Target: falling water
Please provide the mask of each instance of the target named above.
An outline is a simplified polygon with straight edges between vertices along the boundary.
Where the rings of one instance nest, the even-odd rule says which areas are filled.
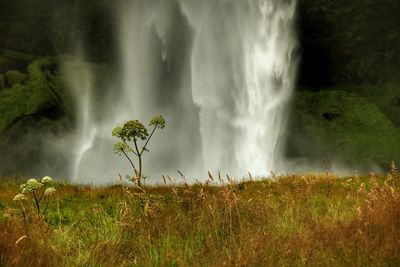
[[[272,171],[280,171],[283,167],[283,148],[287,115],[286,109],[291,97],[295,83],[297,64],[295,53],[297,46],[295,31],[295,20],[296,0],[197,0],[155,1],[138,0],[119,2],[120,63],[119,86],[109,86],[102,84],[103,90],[100,97],[89,97],[100,93],[93,91],[96,86],[83,84],[99,74],[87,69],[87,77],[83,75],[81,87],[85,87],[87,91],[76,93],[84,100],[79,101],[80,126],[76,136],[76,148],[74,170],[74,182],[107,182],[118,173],[130,173],[129,165],[112,154],[111,128],[130,119],[148,120],[152,115],[162,114],[167,119],[167,127],[152,140],[150,153],[146,155],[144,169],[156,180],[160,174],[175,175],[177,168],[192,178],[204,177],[207,170],[214,172],[219,171],[240,177],[250,172],[254,175],[264,175]]]

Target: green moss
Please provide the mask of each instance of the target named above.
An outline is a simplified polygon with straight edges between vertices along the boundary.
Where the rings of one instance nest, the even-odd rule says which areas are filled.
[[[1,132],[16,120],[25,116],[34,114],[43,109],[53,106],[59,105],[62,101],[56,92],[59,90],[58,83],[54,80],[56,79],[50,72],[49,68],[51,65],[50,61],[46,60],[39,60],[32,63],[28,68],[29,76],[24,84],[18,83],[13,83],[11,90],[4,90],[0,92],[0,132]]]
[[[373,164],[377,164],[381,166],[388,166],[392,160],[400,160],[400,131],[381,111],[377,105],[367,99],[352,93],[338,90],[327,90],[318,92],[305,91],[299,92],[294,114],[292,133],[290,135],[290,149],[293,155],[320,160],[324,159],[328,162],[343,162],[348,166],[356,168]]]
[[[16,70],[10,70],[12,71],[8,71],[5,75],[5,80],[8,87],[11,87],[15,85],[24,83],[28,77],[28,76]]]
[[[337,90],[341,90],[352,93],[355,93],[362,96],[375,104],[384,115],[390,120],[398,127],[400,127],[400,101],[400,83],[393,82],[381,85],[373,85],[369,84],[359,85],[342,85],[333,87],[330,89]]]

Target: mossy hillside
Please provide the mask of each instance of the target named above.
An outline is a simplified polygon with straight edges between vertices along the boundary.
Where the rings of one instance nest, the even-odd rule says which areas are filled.
[[[55,67],[48,59],[41,59],[29,64],[27,76],[16,71],[11,71],[6,73],[6,84],[12,85],[11,87],[0,91],[0,133],[8,127],[14,122],[22,117],[32,115],[46,109],[63,107],[63,103],[61,95],[61,87],[51,68]],[[10,81],[10,76],[13,79]]]
[[[4,80],[5,86],[11,87],[15,85],[22,84],[26,82],[28,78],[28,75],[22,73],[16,70],[10,70],[12,71],[8,71],[4,76]]]
[[[393,82],[380,85],[365,84],[363,85],[345,85],[335,86],[330,89],[335,90],[342,90],[351,93],[356,93],[361,96],[374,103],[385,116],[393,122],[397,126],[395,127],[400,127],[400,83]]]
[[[358,95],[339,90],[324,90],[319,92],[305,91],[299,91],[296,100],[289,136],[289,153],[294,157],[307,158],[318,161],[332,163],[342,162],[353,168],[365,168],[375,164],[387,168],[392,160],[400,161],[400,131],[380,110],[376,105],[367,99]]]
[[[0,174],[7,175],[36,175],[44,171],[48,171],[56,169],[60,173],[67,168],[64,156],[57,152],[57,147],[53,146],[49,147],[50,140],[59,139],[67,131],[71,129],[71,113],[68,107],[67,94],[61,83],[57,65],[51,60],[45,58],[36,60],[29,64],[25,74],[27,78],[20,82],[0,90],[0,152]]]

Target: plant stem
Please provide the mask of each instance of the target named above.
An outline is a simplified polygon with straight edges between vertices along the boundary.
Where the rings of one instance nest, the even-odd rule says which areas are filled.
[[[142,162],[141,153],[138,157],[139,165],[139,175],[138,186],[141,187],[142,170]]]
[[[47,210],[49,204],[49,200],[50,198],[48,195],[47,200],[46,206],[43,212],[43,216],[44,216]]]
[[[126,143],[127,142],[123,140],[123,143],[137,156],[139,155]]]
[[[128,160],[133,168],[135,172],[135,174],[137,174],[137,170],[133,162],[125,152],[125,151],[122,150],[122,152],[124,155]]]
[[[22,201],[20,199],[19,201],[20,203],[22,208],[24,223],[25,235],[29,236],[28,235],[28,231],[26,217],[26,211]]]
[[[149,141],[153,135],[156,129],[157,129],[157,125],[155,125],[150,135],[147,139],[145,144],[144,145],[140,154],[140,155],[143,154],[146,148]]]
[[[139,151],[139,149],[137,144],[137,140],[138,139],[134,138],[134,143],[137,154],[139,164],[138,175],[137,175],[138,181],[138,185],[140,188],[141,184],[142,168],[142,164],[141,155],[142,155]]]
[[[60,211],[59,200],[57,196],[57,210],[59,222],[59,228],[61,231],[61,215]]]
[[[34,197],[34,202],[35,202],[38,214],[39,216],[40,214],[40,209],[39,202],[36,195],[34,188],[33,191],[32,190]]]

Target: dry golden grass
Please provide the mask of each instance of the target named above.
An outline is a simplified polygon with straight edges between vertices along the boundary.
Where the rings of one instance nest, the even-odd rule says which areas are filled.
[[[330,174],[280,177],[276,179],[238,183],[225,180],[226,184],[216,186],[211,177],[209,183],[202,185],[167,185],[140,189],[118,185],[98,188],[57,184],[57,194],[44,221],[38,220],[29,222],[27,235],[22,221],[17,211],[3,208],[0,214],[15,214],[1,220],[0,230],[0,265],[9,266],[178,266],[400,266],[400,197],[398,172],[393,168],[392,173],[386,177],[377,177],[372,174],[367,177],[340,178]],[[0,195],[0,203],[12,209],[19,207],[10,201],[18,190],[17,183],[11,182]],[[24,234],[26,237],[16,243]]]

